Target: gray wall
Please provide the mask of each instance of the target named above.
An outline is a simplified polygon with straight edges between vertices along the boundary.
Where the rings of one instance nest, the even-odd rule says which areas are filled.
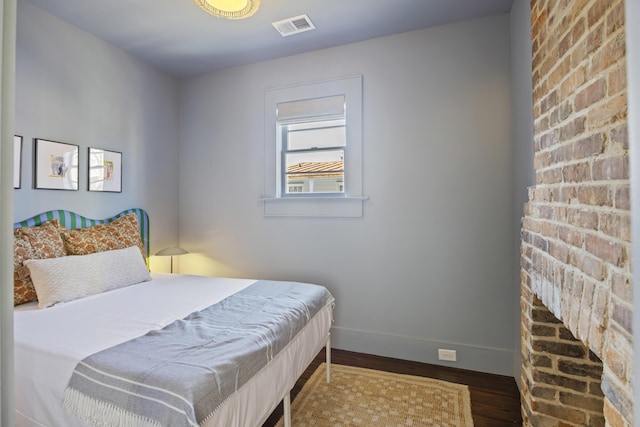
[[[527,0],[515,0],[510,14],[511,36],[511,76],[512,124],[513,157],[512,161],[514,209],[513,221],[514,231],[514,266],[513,270],[514,302],[514,368],[513,375],[520,386],[521,351],[520,347],[521,341],[520,326],[520,260],[519,256],[521,220],[523,215],[523,206],[528,200],[527,187],[535,184],[535,170],[533,166],[533,98],[532,91],[531,14],[530,5]]]
[[[13,234],[12,230],[13,216],[13,170],[12,166],[13,158],[13,134],[15,86],[15,43],[17,6],[15,0],[0,0],[2,35],[0,46],[0,205],[0,425],[14,426],[14,361],[15,357],[13,349],[14,334],[13,317]]]
[[[101,40],[23,1],[18,1],[17,41],[16,116],[15,132],[24,138],[22,165],[22,188],[14,191],[15,204],[14,213],[15,221],[52,209],[68,209],[92,218],[102,218],[132,207],[142,207],[151,213],[151,251],[177,243],[178,119],[178,81],[160,72]],[[33,190],[33,138],[41,138],[80,145],[79,191]],[[87,152],[88,146],[123,152],[123,193],[91,193],[87,191]]]
[[[515,285],[513,281],[514,250],[512,164],[513,157],[510,104],[510,16],[503,15],[407,33],[217,72],[183,81],[180,93],[180,245],[195,253],[180,258],[181,271],[202,274],[308,281],[326,285],[336,297],[334,344],[336,348],[437,363],[437,347],[458,350],[457,367],[513,375]],[[368,197],[362,219],[264,218],[259,200],[263,187],[263,96],[266,88],[358,75],[364,75],[364,192]]]

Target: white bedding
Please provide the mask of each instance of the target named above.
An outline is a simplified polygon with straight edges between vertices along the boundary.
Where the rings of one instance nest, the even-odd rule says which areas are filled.
[[[151,281],[87,297],[39,310],[35,302],[16,307],[14,312],[16,376],[16,426],[25,426],[83,426],[79,421],[65,412],[61,404],[65,387],[77,362],[94,353],[142,335],[150,330],[160,328],[195,311],[203,309],[252,284],[256,280],[216,278],[210,277],[153,273]],[[262,423],[325,343],[331,323],[331,310],[329,306],[320,312],[274,361],[235,394],[208,420],[207,425],[242,426],[258,426]]]

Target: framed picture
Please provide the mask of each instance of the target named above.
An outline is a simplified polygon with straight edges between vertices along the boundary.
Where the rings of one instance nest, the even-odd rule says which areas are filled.
[[[15,135],[14,138],[13,164],[13,186],[15,190],[21,188],[21,170],[22,148],[22,136]]]
[[[99,192],[122,192],[122,153],[118,152],[95,148],[89,148],[88,177],[88,190]]]
[[[78,190],[78,163],[79,149],[78,145],[58,142],[35,138],[35,145],[34,186],[35,189]]]

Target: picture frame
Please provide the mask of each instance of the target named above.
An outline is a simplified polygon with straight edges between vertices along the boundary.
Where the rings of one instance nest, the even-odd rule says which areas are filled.
[[[59,142],[44,139],[36,138],[34,143],[35,147],[34,152],[34,189],[44,189],[78,191],[78,185],[79,145]]]
[[[107,192],[122,193],[122,153],[120,152],[97,148],[89,147],[88,152],[88,191],[93,192]]]
[[[13,163],[13,189],[21,189],[21,178],[22,172],[21,168],[22,160],[22,145],[23,137],[18,135],[14,135],[14,140]]]

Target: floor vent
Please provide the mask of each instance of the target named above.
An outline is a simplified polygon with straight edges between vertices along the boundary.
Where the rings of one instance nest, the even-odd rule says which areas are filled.
[[[314,25],[306,14],[293,17],[274,22],[272,24],[277,31],[284,37],[303,32],[315,29]]]

